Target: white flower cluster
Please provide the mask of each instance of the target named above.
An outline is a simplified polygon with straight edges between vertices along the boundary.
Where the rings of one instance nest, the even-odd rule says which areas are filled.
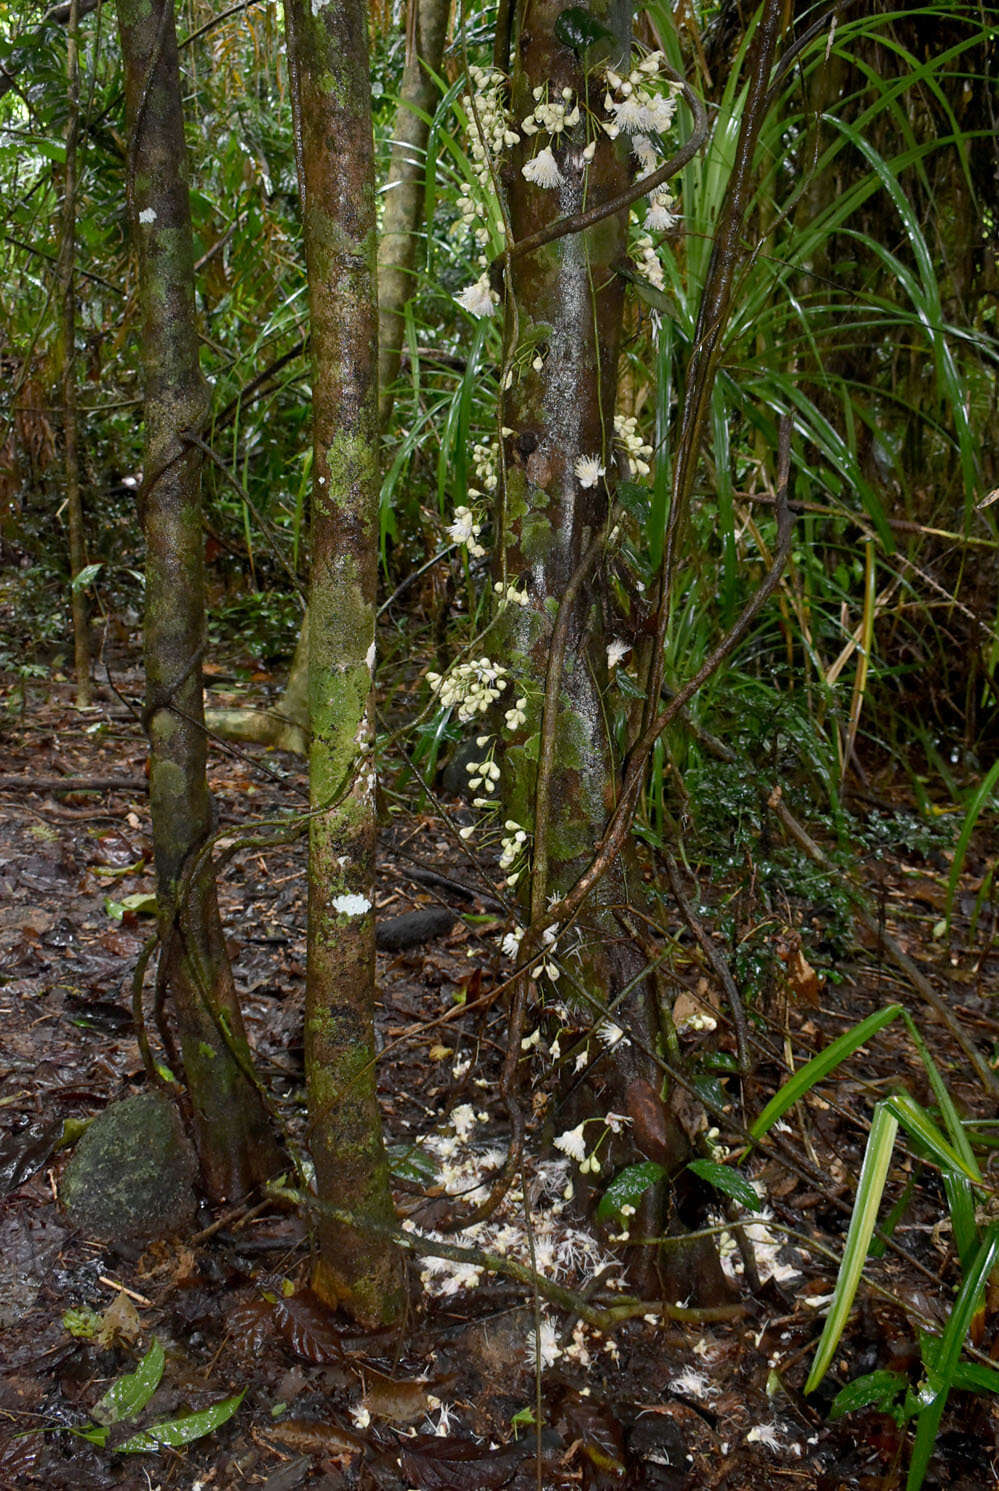
[[[634,240],[631,249],[639,274],[658,290],[665,290],[665,275],[654,243],[649,233],[642,233]]]
[[[526,1361],[529,1369],[534,1370],[538,1367],[542,1369],[553,1365],[563,1354],[563,1349],[559,1343],[557,1331],[552,1321],[543,1314],[540,1318],[540,1329],[531,1328],[528,1332],[525,1350]]]
[[[637,432],[637,417],[616,414],[614,418],[614,431],[617,444],[630,467],[640,476],[648,476],[651,470],[650,463],[653,453],[652,446],[643,441]]]
[[[564,179],[561,168],[552,150],[552,144],[561,140],[567,130],[573,129],[580,121],[580,109],[571,88],[565,86],[557,96],[551,96],[547,84],[533,89],[534,109],[520,124],[524,135],[531,136],[543,131],[548,134],[549,142],[522,166],[522,173],[526,180],[546,190],[558,189]],[[595,148],[594,142],[590,142],[582,152],[578,164],[588,163],[592,160]]]
[[[570,129],[580,122],[580,111],[578,103],[574,103],[573,89],[565,86],[558,95],[551,99],[547,84],[533,89],[535,108],[520,124],[524,134],[530,136],[544,129],[552,138],[558,138],[566,129]]]
[[[632,135],[651,136],[664,133],[671,127],[676,109],[676,94],[680,85],[664,77],[664,55],[660,50],[647,55],[625,78],[608,67],[605,75],[608,87],[604,100],[604,110],[612,117],[602,125],[612,140],[622,132]]]
[[[512,733],[527,722],[527,696],[521,696],[516,699],[512,708],[506,711],[504,718],[507,729]],[[515,592],[511,597],[509,590],[506,598],[524,606],[529,602],[526,593]]]
[[[488,794],[493,794],[496,789],[496,785],[501,775],[500,769],[491,758],[478,762],[468,762],[465,769],[469,776],[469,788],[474,791],[482,790]]]
[[[459,239],[470,233],[478,249],[478,263],[483,272],[479,278],[456,296],[457,303],[477,319],[491,315],[500,301],[498,294],[490,285],[485,251],[490,239],[490,224],[497,212],[490,159],[519,141],[519,135],[512,129],[502,98],[505,81],[503,74],[496,70],[471,67],[468,77],[475,97],[474,112],[470,94],[463,95],[462,104],[469,121],[469,149],[477,191],[468,186],[457,198],[458,217],[450,232]]]
[[[506,879],[506,884],[511,888],[516,885],[525,867],[529,834],[516,820],[509,819],[505,823],[505,833],[501,840],[500,868],[511,872]],[[514,956],[519,945],[519,938],[515,939]]]
[[[472,557],[483,557],[487,551],[477,542],[481,531],[481,524],[476,521],[474,513],[465,505],[455,508],[454,521],[447,527],[446,531],[452,542],[466,547]]]
[[[510,1258],[528,1267],[534,1264],[543,1276],[583,1284],[615,1264],[591,1233],[575,1225],[564,1213],[573,1193],[565,1159],[536,1166],[537,1206],[532,1215],[533,1251],[523,1221],[524,1193],[516,1186],[512,1186],[490,1219],[470,1226],[462,1239],[475,1247]],[[451,1123],[438,1134],[427,1136],[421,1143],[436,1162],[440,1182],[447,1194],[474,1205],[485,1199],[494,1178],[506,1159],[505,1151],[477,1138],[488,1115],[464,1103],[451,1115]],[[437,1294],[451,1296],[479,1285],[484,1270],[472,1261],[454,1261],[444,1258],[420,1257],[419,1266],[423,1282]],[[409,1217],[402,1224],[403,1233],[448,1242],[432,1231],[421,1231]],[[591,1346],[602,1341],[598,1333],[587,1327]],[[541,1347],[545,1358],[548,1333],[543,1325]],[[610,1287],[621,1287],[618,1279]]]
[[[472,234],[481,251],[489,241],[489,230],[482,212],[482,201],[491,202],[495,195],[490,160],[519,142],[519,136],[511,127],[508,113],[503,103],[502,96],[506,81],[502,73],[494,69],[470,67],[469,80],[474,92],[474,111],[471,96],[466,93],[462,98],[462,105],[469,122],[469,146],[475,178],[482,197],[478,200],[465,190],[457,200],[459,219],[453,231],[460,235],[467,230]]]
[[[478,489],[469,488],[471,495],[488,495],[496,492],[499,478],[497,450],[491,440],[472,445],[472,464],[476,480],[480,485]]]
[[[498,596],[498,605],[513,604],[525,608],[529,603],[529,597],[526,591],[518,591],[515,585],[505,585],[500,581],[496,581],[493,587],[494,593]],[[510,710],[507,716],[508,725],[510,729],[516,729],[516,724],[509,724],[510,715],[516,711]]]
[[[554,960],[554,955],[558,937],[557,928],[549,927],[542,934],[542,951],[539,962],[530,977],[535,980],[539,972],[544,973],[554,982],[560,977],[560,970]],[[501,952],[513,961],[518,957],[521,943],[524,935],[524,928],[516,927],[506,934],[501,943]],[[538,1043],[540,1036],[538,1032],[534,1032],[533,1036],[522,1042],[522,1050]],[[525,833],[522,843],[526,843],[526,832],[519,829],[519,825],[513,825],[513,838],[515,843],[517,831]],[[511,819],[506,826],[509,832],[513,821]]]
[[[431,671],[427,675],[427,682],[445,708],[456,708],[459,721],[466,723],[485,712],[507,686],[508,681],[507,670],[501,665],[484,657],[456,665],[444,676]]]

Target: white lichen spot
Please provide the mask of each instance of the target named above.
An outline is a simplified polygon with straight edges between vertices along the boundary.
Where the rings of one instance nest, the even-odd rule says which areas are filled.
[[[139,223],[143,225],[151,225],[157,221],[157,215],[154,209],[150,208],[146,208],[141,211],[138,216]]]
[[[370,911],[372,904],[368,898],[359,894],[345,894],[333,898],[332,904],[337,913],[347,916],[361,916]]]

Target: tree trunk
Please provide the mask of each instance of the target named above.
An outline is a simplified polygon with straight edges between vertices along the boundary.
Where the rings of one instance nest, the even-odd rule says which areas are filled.
[[[250,1075],[250,1057],[223,937],[210,860],[192,877],[187,896],[182,895],[183,878],[213,830],[213,808],[207,786],[201,661],[204,643],[203,568],[199,455],[184,439],[185,431],[201,432],[210,402],[199,365],[194,309],[192,240],[177,51],[172,0],[118,0],[129,138],[129,185],[133,232],[138,246],[145,398],[145,475],[140,501],[147,547],[145,642],[147,701],[144,718],[150,741],[150,788],[162,952],[159,978],[173,1005],[204,1185],[215,1201],[240,1196],[273,1173],[279,1159],[261,1099]]]
[[[451,0],[409,0],[406,60],[396,117],[378,255],[379,337],[379,419],[384,430],[391,410],[391,386],[399,371],[404,325],[404,308],[412,293],[418,229],[424,201],[425,158],[429,127],[426,116],[432,116],[439,94],[434,75],[440,71]]]
[[[618,777],[602,699],[608,685],[605,572],[598,561],[575,587],[584,558],[606,530],[614,473],[614,425],[625,281],[615,270],[627,252],[628,212],[606,217],[590,229],[513,258],[507,334],[531,339],[529,358],[508,345],[507,364],[515,368],[500,421],[507,429],[498,577],[505,585],[525,576],[529,605],[509,607],[500,626],[507,647],[502,660],[515,676],[540,685],[547,675],[558,606],[569,607],[547,789],[538,792],[539,708],[526,687],[528,720],[505,754],[505,807],[511,819],[534,830],[531,920],[545,916],[550,896],[564,896],[587,864],[615,803]],[[633,1125],[600,1154],[614,1169],[649,1156],[678,1176],[691,1156],[689,1141],[661,1097],[661,1021],[655,989],[640,976],[645,957],[618,917],[630,902],[644,899],[628,849],[604,877],[557,951],[567,976],[556,988],[574,1003],[584,1023],[602,1024],[609,1048],[593,1043],[587,1081],[575,1091],[573,1119],[613,1111],[629,1115]],[[554,35],[562,0],[523,1],[514,33],[513,127],[533,112],[540,88],[548,101],[561,99],[564,89],[599,113],[605,90],[599,55],[629,72],[630,8],[614,0],[589,6],[589,16],[612,33],[614,40],[584,49],[586,68]],[[515,244],[559,217],[596,207],[627,189],[632,179],[628,135],[610,143],[598,128],[595,152],[587,165],[580,125],[553,144],[561,180],[549,191],[522,174],[547,136],[531,134],[515,153],[509,188],[510,223]],[[632,1283],[651,1297],[693,1292],[707,1305],[730,1299],[713,1250],[663,1253],[647,1247],[634,1250]],[[648,1191],[634,1229],[644,1237],[662,1235],[668,1226],[666,1203],[678,1228],[678,1190]],[[623,1003],[614,1002],[634,983]]]
[[[394,1218],[376,1091],[374,1025],[376,803],[372,752],[378,525],[378,442],[374,176],[366,9],[361,0],[286,0],[292,76],[296,80],[305,250],[310,292],[314,437],[309,613],[310,789],[311,808],[305,1046],[310,1145],[319,1196],[358,1218],[358,1229],[327,1221],[319,1227],[320,1254],[313,1280],[318,1293],[364,1322],[386,1324],[400,1317],[406,1300],[401,1255],[390,1241],[367,1230],[363,1224],[389,1225]]]
[[[83,709],[91,703],[89,627],[88,607],[84,587],[75,582],[86,564],[83,509],[81,497],[75,348],[76,326],[76,277],[77,151],[79,132],[78,0],[71,0],[67,34],[67,117],[65,141],[66,152],[58,274],[61,306],[58,362],[60,378],[64,456],[65,499],[69,534],[70,589],[77,705]]]

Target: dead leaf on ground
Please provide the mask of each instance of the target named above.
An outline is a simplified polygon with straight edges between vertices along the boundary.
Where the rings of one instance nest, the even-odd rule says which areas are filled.
[[[348,1457],[357,1453],[365,1447],[364,1439],[337,1424],[299,1419],[289,1419],[275,1423],[266,1430],[268,1436],[301,1453],[319,1454],[337,1457]]]
[[[142,1331],[142,1325],[135,1304],[122,1290],[107,1308],[101,1313],[101,1322],[95,1335],[96,1344],[103,1349],[119,1344],[129,1346],[137,1341]]]

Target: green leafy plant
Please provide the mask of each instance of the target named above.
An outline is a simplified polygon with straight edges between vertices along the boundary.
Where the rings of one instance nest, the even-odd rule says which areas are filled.
[[[778,1092],[751,1127],[751,1136],[758,1140],[802,1097],[897,1016],[902,1018],[924,1066],[942,1123],[904,1091],[875,1104],[846,1241],[825,1324],[805,1386],[806,1394],[814,1390],[825,1376],[836,1352],[853,1305],[870,1248],[899,1130],[903,1130],[917,1156],[940,1171],[962,1280],[942,1334],[920,1333],[923,1378],[914,1393],[900,1373],[871,1372],[844,1387],[833,1402],[833,1417],[864,1407],[876,1407],[892,1414],[900,1425],[914,1418],[915,1432],[905,1491],[918,1491],[923,1484],[948,1396],[953,1389],[999,1392],[999,1372],[962,1356],[982,1306],[984,1288],[999,1256],[999,1221],[980,1226],[975,1206],[986,1198],[986,1187],[967,1130],[913,1020],[897,1003],[875,1013],[835,1041],[796,1073]]]
[[[94,1405],[91,1424],[68,1431],[102,1448],[108,1447],[112,1428],[137,1417],[146,1408],[160,1384],[165,1366],[165,1357],[162,1345],[155,1337],[136,1370],[117,1379]],[[164,1447],[176,1448],[191,1442],[219,1428],[233,1416],[245,1396],[245,1390],[205,1409],[161,1421],[131,1435],[122,1442],[110,1445],[116,1454],[154,1453]]]

